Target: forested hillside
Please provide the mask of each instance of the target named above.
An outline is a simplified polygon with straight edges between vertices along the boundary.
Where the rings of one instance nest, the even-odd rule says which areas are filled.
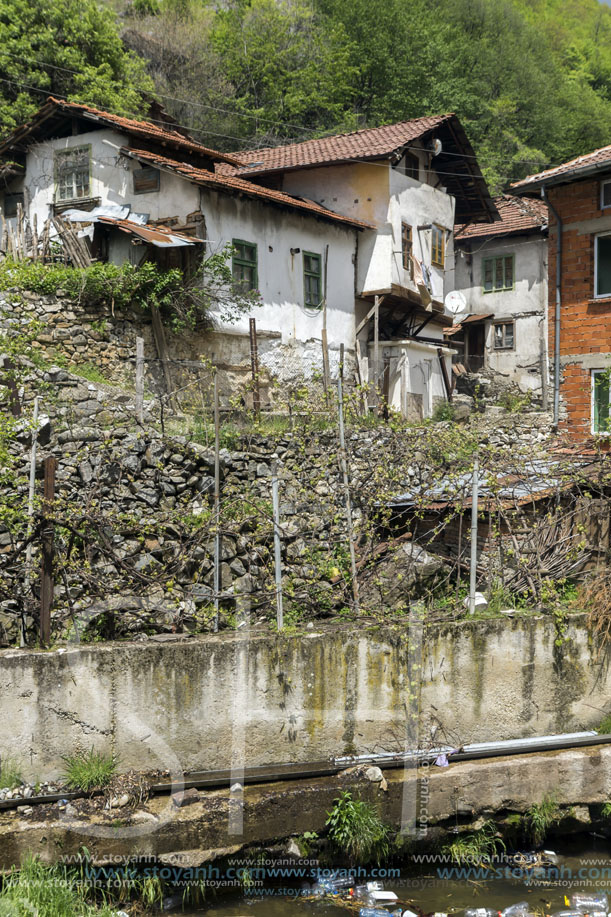
[[[486,175],[495,190],[513,178],[611,142],[611,9],[595,0],[216,0],[105,0],[99,11],[94,0],[0,0],[0,120],[6,129],[23,119],[50,92],[120,111],[143,112],[142,93],[154,93],[173,116],[200,139],[223,150],[265,145],[451,110],[458,113],[471,137]]]

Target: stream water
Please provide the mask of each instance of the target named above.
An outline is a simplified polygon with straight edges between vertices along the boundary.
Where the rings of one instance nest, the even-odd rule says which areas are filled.
[[[611,841],[589,837],[587,847],[572,839],[548,844],[558,853],[557,871],[544,876],[506,875],[506,865],[498,865],[504,874],[483,876],[475,871],[472,876],[443,874],[448,864],[432,864],[416,872],[412,869],[400,869],[398,877],[383,879],[385,889],[394,891],[405,908],[412,902],[424,913],[462,911],[466,908],[490,907],[499,910],[520,901],[526,901],[548,915],[566,908],[564,897],[582,891],[608,891],[611,899]],[[298,898],[301,882],[290,883],[288,879],[284,890],[277,884],[265,883],[260,890],[219,895],[199,909],[186,912],[191,917],[316,917],[337,917],[358,914],[358,910],[349,909],[328,899],[312,901]]]

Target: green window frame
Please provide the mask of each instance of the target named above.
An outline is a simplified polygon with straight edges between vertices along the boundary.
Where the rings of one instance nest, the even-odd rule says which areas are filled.
[[[611,395],[610,376],[609,370],[594,370],[592,373],[592,408],[591,412],[592,422],[592,434],[608,434],[611,432],[610,425],[610,399]]]
[[[55,202],[62,202],[89,198],[91,194],[91,144],[54,151],[55,197]]]
[[[484,293],[504,291],[509,291],[514,289],[515,277],[515,256],[512,254],[485,258],[482,261],[482,269],[483,279],[482,284]]]
[[[232,258],[232,274],[234,282],[234,286],[242,293],[247,293],[258,288],[257,244],[243,240],[233,239],[232,243],[234,251]]]
[[[322,304],[322,258],[320,254],[304,251],[303,256],[304,296],[304,302],[306,307],[318,309]]]

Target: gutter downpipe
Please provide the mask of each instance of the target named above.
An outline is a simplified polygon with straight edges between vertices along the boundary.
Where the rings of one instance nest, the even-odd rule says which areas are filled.
[[[547,197],[545,184],[541,188],[541,196],[556,220],[557,228],[556,273],[556,285],[554,327],[555,331],[554,348],[554,381],[553,404],[553,426],[557,430],[559,423],[559,398],[560,376],[560,334],[561,300],[562,255],[563,251],[562,244],[563,223],[557,211]]]

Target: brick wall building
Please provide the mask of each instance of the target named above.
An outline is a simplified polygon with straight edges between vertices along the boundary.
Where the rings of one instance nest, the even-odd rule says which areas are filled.
[[[607,147],[514,184],[511,189],[518,194],[544,196],[549,203],[548,308],[549,352],[553,370],[558,367],[558,381],[555,400],[555,419],[560,429],[568,432],[571,437],[582,440],[592,436],[606,436],[611,433],[609,373],[611,369],[611,147]],[[556,348],[556,320],[557,301],[559,305],[560,329]]]

